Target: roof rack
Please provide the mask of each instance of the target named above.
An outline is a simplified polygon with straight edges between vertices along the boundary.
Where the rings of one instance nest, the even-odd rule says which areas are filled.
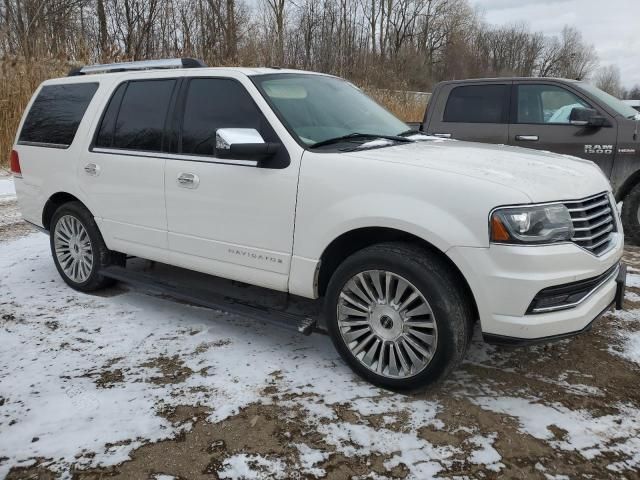
[[[67,76],[73,76],[97,73],[108,73],[129,71],[159,69],[186,68],[191,68],[208,67],[202,60],[191,58],[176,58],[172,59],[149,60],[104,64],[89,65],[72,69]]]

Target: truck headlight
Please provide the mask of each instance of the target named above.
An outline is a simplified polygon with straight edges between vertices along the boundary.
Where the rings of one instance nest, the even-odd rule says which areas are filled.
[[[546,205],[498,208],[492,212],[490,220],[490,238],[492,243],[539,244],[543,244],[567,241],[573,237],[574,231],[570,214],[566,206],[562,204],[550,204]]]

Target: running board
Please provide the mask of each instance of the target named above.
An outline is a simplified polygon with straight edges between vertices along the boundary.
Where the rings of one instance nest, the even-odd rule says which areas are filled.
[[[109,266],[100,271],[100,275],[120,281],[154,294],[166,295],[174,299],[207,308],[226,311],[289,330],[296,330],[304,335],[309,335],[315,331],[318,331],[316,318],[291,313],[253,304],[218,293],[190,288],[189,293],[179,288],[157,280],[152,275],[136,272],[117,266]]]

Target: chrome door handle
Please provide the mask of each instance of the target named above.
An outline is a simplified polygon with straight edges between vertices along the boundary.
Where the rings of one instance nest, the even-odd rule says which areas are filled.
[[[437,137],[446,138],[451,138],[451,134],[449,133],[433,133],[432,135]]]
[[[84,166],[84,170],[88,175],[93,176],[98,176],[100,173],[100,168],[97,164],[93,163],[90,163]]]
[[[515,138],[518,141],[538,141],[539,139],[540,138],[536,135],[516,135]]]
[[[178,185],[184,188],[189,188],[194,189],[198,187],[199,183],[199,179],[197,175],[190,173],[181,173],[177,178]]]

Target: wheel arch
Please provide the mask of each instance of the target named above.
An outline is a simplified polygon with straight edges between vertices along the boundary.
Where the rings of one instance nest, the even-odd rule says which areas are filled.
[[[50,224],[56,210],[61,206],[67,203],[76,201],[80,203],[89,210],[84,203],[78,198],[70,193],[61,191],[52,194],[46,202],[43,209],[42,216],[42,224],[44,229],[48,231],[50,230]]]
[[[337,237],[326,247],[321,256],[317,276],[317,292],[319,296],[324,296],[331,277],[340,264],[348,257],[358,251],[378,243],[397,241],[407,242],[416,245],[425,251],[438,256],[448,264],[455,276],[459,279],[464,291],[465,296],[468,300],[477,319],[478,313],[476,301],[470,286],[459,267],[441,250],[426,240],[414,234],[398,229],[386,227],[361,227],[346,232]]]
[[[624,199],[636,185],[640,183],[640,170],[637,170],[627,178],[617,191],[615,194],[616,201],[619,202],[624,200]]]

